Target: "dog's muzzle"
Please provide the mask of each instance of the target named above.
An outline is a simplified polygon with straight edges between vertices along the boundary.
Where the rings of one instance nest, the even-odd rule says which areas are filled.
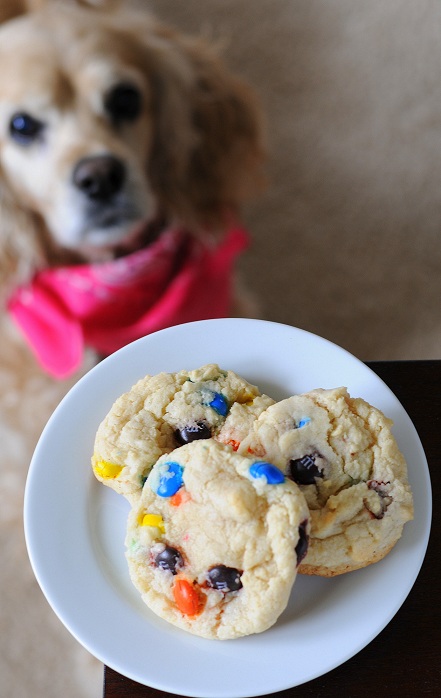
[[[149,195],[141,196],[134,183],[130,181],[128,169],[123,161],[111,154],[104,154],[84,157],[75,165],[71,178],[73,188],[79,197],[75,205],[77,226],[72,226],[73,234],[63,242],[66,246],[78,248],[86,245],[94,248],[107,248],[122,244],[127,245],[132,249],[134,242],[133,238],[140,234],[136,227],[145,222],[148,216]]]
[[[123,188],[126,178],[126,170],[124,164],[118,159],[111,155],[98,155],[84,158],[77,163],[72,176],[75,187],[81,192],[90,200],[97,203],[103,203],[110,202]]]

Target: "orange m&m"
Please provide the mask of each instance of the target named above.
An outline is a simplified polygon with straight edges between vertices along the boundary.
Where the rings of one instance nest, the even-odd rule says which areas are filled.
[[[176,578],[173,588],[173,595],[177,607],[184,615],[195,616],[202,612],[204,604],[200,594],[193,584],[184,578]]]

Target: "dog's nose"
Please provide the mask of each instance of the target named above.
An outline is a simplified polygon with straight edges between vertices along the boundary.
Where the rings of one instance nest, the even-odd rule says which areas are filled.
[[[125,169],[123,163],[113,156],[109,155],[87,157],[79,161],[76,166],[73,173],[73,184],[89,198],[94,200],[103,201],[107,200],[120,191],[123,185],[125,178]]]

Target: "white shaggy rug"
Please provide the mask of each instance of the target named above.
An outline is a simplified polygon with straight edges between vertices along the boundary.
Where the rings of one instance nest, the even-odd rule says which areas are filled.
[[[268,120],[269,186],[265,195],[247,210],[247,221],[255,242],[242,264],[243,275],[263,304],[263,313],[266,318],[298,326],[331,339],[364,360],[441,358],[441,190],[441,76],[441,6],[437,0],[241,0],[152,0],[148,5],[179,28],[223,39],[228,64],[254,85],[260,95]],[[22,498],[10,498],[11,489],[22,491],[30,454],[17,452],[14,458],[21,466],[2,461],[0,483],[0,529],[2,560],[0,567],[0,695],[9,698],[97,698],[101,695],[102,668],[72,639],[49,608],[35,582],[27,560],[22,531]],[[22,427],[37,437],[48,414],[22,420]],[[9,426],[0,423],[0,437],[5,439]],[[17,394],[18,408],[25,398]]]

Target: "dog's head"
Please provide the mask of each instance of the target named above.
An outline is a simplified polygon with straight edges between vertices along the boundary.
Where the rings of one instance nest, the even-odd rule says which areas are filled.
[[[259,111],[248,88],[230,74],[205,45],[162,26],[148,15],[123,11],[102,12],[60,5],[43,8],[4,22],[0,28],[0,271],[3,280],[28,273],[39,266],[63,260],[102,259],[134,248],[146,222],[159,217],[188,226],[195,230],[219,229],[255,186],[260,174],[261,154]]]

